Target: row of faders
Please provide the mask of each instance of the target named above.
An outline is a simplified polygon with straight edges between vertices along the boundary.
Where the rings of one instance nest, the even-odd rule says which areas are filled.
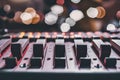
[[[96,33],[90,32],[85,33],[83,32],[79,32],[63,33],[51,32],[53,33],[43,32],[34,32],[36,33],[28,32],[22,32],[18,33],[11,33],[7,35],[2,36],[0,40],[0,70],[4,71],[13,72],[74,72],[79,73],[98,72],[102,72],[106,73],[111,72],[120,72],[120,40],[119,33],[95,32]]]

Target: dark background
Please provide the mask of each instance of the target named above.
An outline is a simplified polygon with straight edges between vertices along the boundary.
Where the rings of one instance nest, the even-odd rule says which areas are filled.
[[[65,4],[63,5],[65,9],[65,10],[64,14],[60,16],[58,22],[54,25],[50,26],[45,24],[44,21],[40,22],[39,24],[33,25],[27,25],[16,23],[13,21],[8,21],[10,20],[3,21],[0,16],[0,28],[8,28],[10,32],[27,31],[45,31],[50,32],[55,31],[60,32],[60,31],[59,27],[61,23],[59,22],[61,19],[62,18],[66,18],[68,17],[70,12],[75,9],[79,9],[82,10],[85,16],[86,17],[81,20],[82,21],[77,22],[77,24],[73,27],[72,27],[70,31],[75,31],[73,32],[80,31],[96,31],[96,30],[95,26],[91,25],[92,22],[99,21],[101,22],[101,25],[99,30],[102,31],[106,31],[106,26],[110,23],[115,23],[116,27],[119,27],[118,22],[119,21],[116,17],[116,14],[119,9],[120,11],[120,0],[104,0],[100,3],[94,1],[96,0],[80,0],[82,1],[78,4],[74,4],[70,2],[72,1],[68,0],[65,0]],[[0,0],[0,8],[1,8],[6,4],[10,4],[13,12],[19,11],[23,11],[28,7],[32,7],[36,9],[38,13],[39,12],[43,12],[41,13],[45,14],[50,11],[50,7],[55,4],[56,4],[55,1],[57,0],[28,0],[22,3],[16,3],[11,0]],[[86,12],[89,7],[96,7],[98,6],[103,6],[106,10],[106,16],[104,18],[100,19],[92,19],[88,17],[87,18]]]

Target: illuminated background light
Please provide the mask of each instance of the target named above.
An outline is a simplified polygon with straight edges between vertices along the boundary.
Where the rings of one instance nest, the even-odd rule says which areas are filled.
[[[73,26],[77,23],[73,20],[74,19],[68,18],[64,21],[67,23],[71,26]]]
[[[28,25],[32,23],[32,18],[33,18],[31,14],[26,12],[25,12],[23,13],[22,13],[20,17],[23,23],[27,25]]]
[[[70,29],[70,25],[67,23],[62,23],[60,27],[61,31],[64,32],[68,32]]]
[[[106,31],[111,31],[111,32],[116,30],[116,28],[114,24],[108,24],[106,29],[108,30]]]
[[[59,5],[55,5],[51,7],[51,12],[57,15],[62,14],[64,11],[63,7]]]
[[[119,20],[120,18],[120,10],[118,11],[117,11],[116,15]]]
[[[36,15],[36,10],[34,8],[30,7],[29,7],[25,9],[25,12],[30,13],[32,16],[33,17],[37,16]]]
[[[4,5],[4,8],[3,8],[5,12],[10,12],[11,8],[12,7],[8,4]]]
[[[58,18],[59,17],[55,14],[51,12],[50,12],[46,14],[45,17],[45,23],[49,25],[52,25],[56,23]]]
[[[73,10],[70,14],[70,19],[71,17],[74,21],[78,21],[82,19],[83,17],[84,19],[84,15],[82,11],[80,10]]]
[[[98,14],[98,10],[96,8],[90,7],[87,11],[87,13],[88,17],[92,18],[96,18]]]
[[[55,2],[59,5],[63,5],[65,1],[63,0],[58,0]]]
[[[22,3],[32,1],[30,0],[10,0],[11,2],[18,3]]]
[[[81,0],[71,0],[71,2],[76,3],[76,4],[81,2]]]
[[[15,22],[20,23],[23,21],[21,19],[20,16],[22,13],[21,11],[17,11],[15,14],[14,18],[13,18]]]
[[[37,13],[36,15],[32,20],[32,24],[36,24],[40,21],[40,17]]]

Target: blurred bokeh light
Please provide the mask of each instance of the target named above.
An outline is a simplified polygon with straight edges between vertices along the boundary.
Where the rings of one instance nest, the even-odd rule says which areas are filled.
[[[120,12],[117,11],[120,11],[120,0],[66,0],[60,3],[58,0],[0,0],[0,28],[8,28],[10,32],[11,31],[17,31],[17,29],[21,30],[22,31],[28,31],[26,30],[33,31],[60,31],[60,24],[61,24],[66,21],[65,20],[61,22],[59,22],[62,17],[64,18],[68,18],[70,13],[74,10],[76,10],[77,9],[82,11],[84,15],[84,18],[77,22],[73,28],[72,26],[70,31],[107,31],[107,28],[109,24],[111,24],[115,25],[115,28],[119,28],[120,26],[120,16],[119,18]],[[57,4],[61,4],[64,8],[64,12],[58,17],[58,21],[53,25],[48,25],[43,21],[37,24],[33,25],[26,25],[18,23],[15,22],[11,19],[16,12],[19,11],[23,12],[26,8],[31,7],[32,7],[39,13],[47,14],[50,10],[51,6],[55,5]],[[102,19],[97,18],[93,18],[93,19],[89,17],[86,13],[87,10],[91,7],[99,7],[97,6],[101,6],[106,10],[106,14],[105,17],[101,18]],[[111,27],[110,29],[112,29]]]

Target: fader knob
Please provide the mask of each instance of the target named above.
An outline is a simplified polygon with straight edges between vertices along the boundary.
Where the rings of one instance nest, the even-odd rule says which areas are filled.
[[[65,68],[65,59],[55,58],[55,61],[54,68]]]
[[[89,58],[81,58],[80,61],[80,67],[78,68],[91,68],[91,59]]]
[[[65,45],[60,45],[56,44],[55,47],[55,56],[58,57],[64,57],[65,55]]]
[[[105,62],[106,60],[105,64],[106,68],[116,68],[117,60],[114,58],[106,58]]]
[[[87,45],[85,44],[80,44],[82,45],[77,45],[77,59],[80,59],[80,57],[86,57],[87,55]]]
[[[33,47],[33,56],[36,57],[43,57],[43,51],[44,53],[43,48],[43,44],[34,44]]]
[[[100,48],[101,46],[101,54],[99,55],[102,61],[103,60],[105,59],[105,57],[109,57],[111,53],[111,47],[108,43],[108,46],[107,44],[103,45],[101,44]]]
[[[11,50],[12,56],[17,58],[17,60],[20,60],[22,58],[24,51],[29,43],[29,39],[21,39],[16,42],[13,42],[11,45]]]
[[[17,64],[17,59],[14,57],[8,57],[3,59],[5,59],[5,68],[14,68]]]
[[[42,58],[38,57],[34,57],[30,59],[30,68],[40,68],[42,63]]]
[[[21,46],[19,43],[17,45],[16,43],[14,44],[15,43],[11,44],[11,51],[13,56],[16,57],[17,57],[18,61],[22,56],[22,53],[21,55],[22,51]]]

